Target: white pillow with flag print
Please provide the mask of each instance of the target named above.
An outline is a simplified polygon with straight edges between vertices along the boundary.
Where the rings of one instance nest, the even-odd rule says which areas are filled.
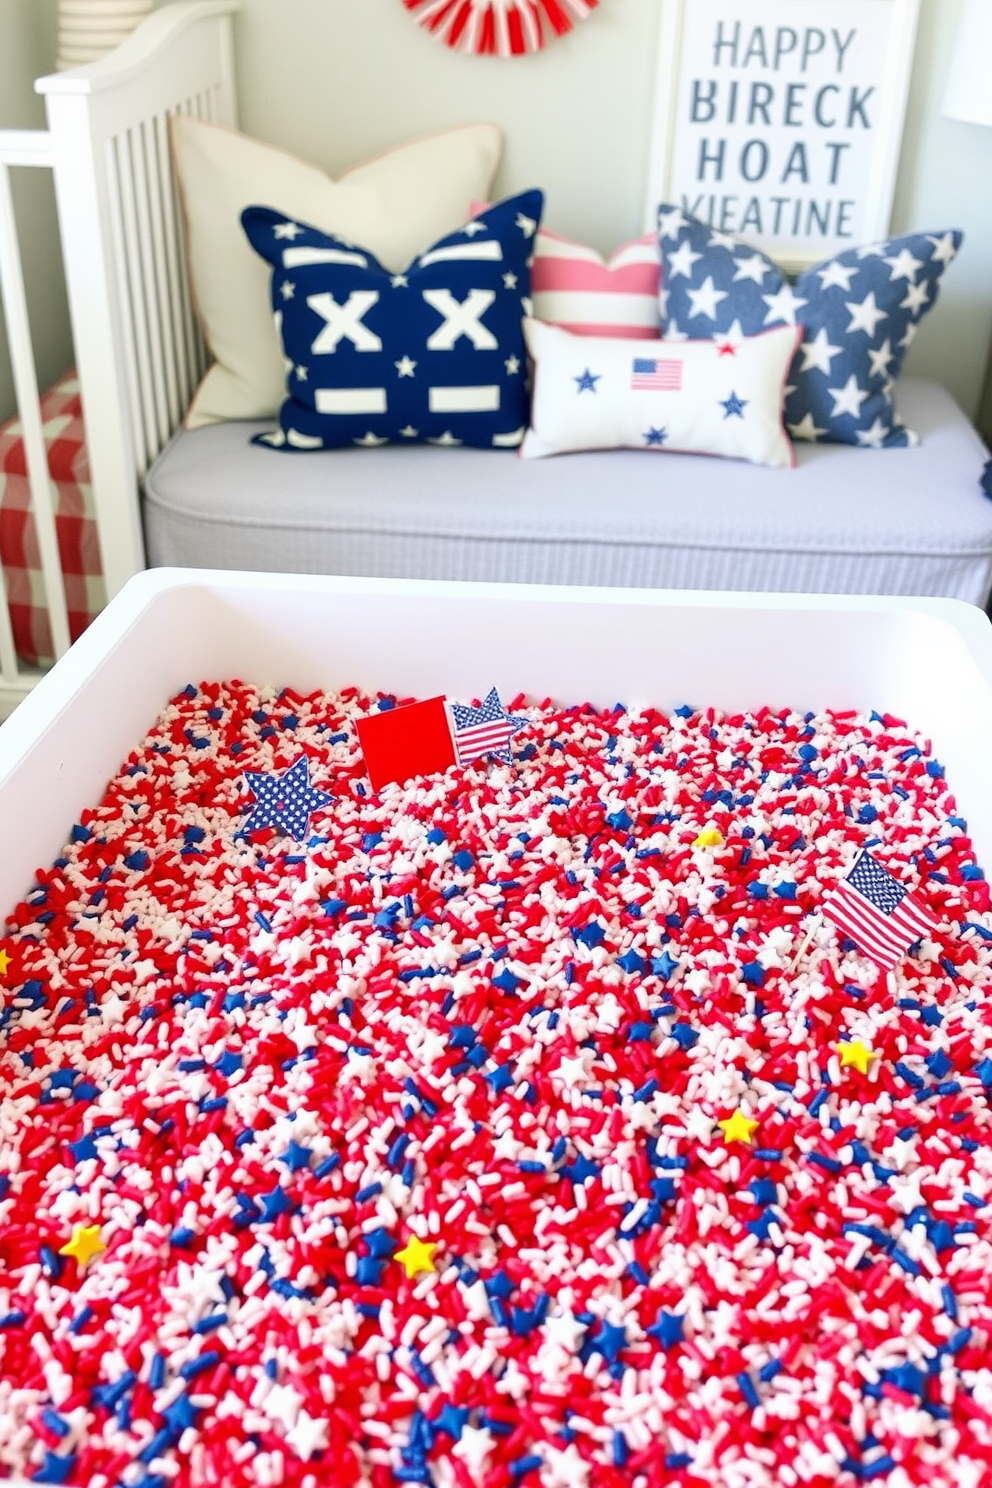
[[[772,466],[791,467],[796,461],[783,425],[784,385],[802,331],[801,327],[781,326],[751,337],[720,337],[697,341],[659,341],[580,336],[530,318],[524,323],[527,345],[535,366],[531,421],[520,455],[529,458],[586,450],[623,448],[714,454]]]

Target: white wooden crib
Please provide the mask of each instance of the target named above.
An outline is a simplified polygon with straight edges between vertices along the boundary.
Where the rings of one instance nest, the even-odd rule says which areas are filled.
[[[35,370],[9,175],[11,168],[49,169],[53,173],[76,359],[80,379],[101,558],[108,596],[145,565],[138,498],[141,478],[181,421],[208,359],[193,313],[185,261],[181,216],[170,166],[167,121],[177,111],[232,126],[236,121],[231,22],[238,0],[182,0],[154,13],[127,42],[101,62],[38,80],[35,88],[45,96],[48,128],[36,131],[0,131],[0,281],[48,610],[56,655],[68,649],[69,635]],[[17,662],[7,605],[0,605],[0,717],[27,692],[35,678]]]

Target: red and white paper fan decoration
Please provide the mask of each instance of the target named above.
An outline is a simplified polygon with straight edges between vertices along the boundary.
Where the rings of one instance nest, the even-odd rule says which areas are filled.
[[[453,49],[463,52],[508,57],[541,50],[549,37],[566,35],[579,20],[585,19],[598,5],[599,0],[402,0],[416,21]]]

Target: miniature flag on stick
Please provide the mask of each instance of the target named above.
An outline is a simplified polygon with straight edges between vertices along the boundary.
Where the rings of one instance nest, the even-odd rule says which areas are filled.
[[[859,856],[846,878],[825,897],[821,912],[831,921],[883,970],[892,971],[915,941],[938,927],[939,922],[913,894],[865,849]]]
[[[372,786],[377,791],[390,782],[402,782],[418,775],[441,773],[454,763],[464,767],[490,753],[512,764],[511,738],[530,721],[507,713],[494,687],[479,707],[447,703],[444,696],[368,715],[357,722],[359,740]]]

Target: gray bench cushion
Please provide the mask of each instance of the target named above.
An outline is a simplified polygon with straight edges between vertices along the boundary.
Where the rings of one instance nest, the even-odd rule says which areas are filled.
[[[798,445],[798,469],[780,471],[704,456],[616,451],[524,461],[512,453],[426,447],[288,454],[255,447],[248,440],[261,425],[232,422],[178,435],[149,472],[144,499],[150,564],[390,576],[717,589],[940,595],[985,604],[992,581],[992,505],[978,487],[985,452],[979,438],[947,391],[933,383],[908,379],[898,385],[899,410],[924,441],[917,448],[875,451],[832,445]]]

